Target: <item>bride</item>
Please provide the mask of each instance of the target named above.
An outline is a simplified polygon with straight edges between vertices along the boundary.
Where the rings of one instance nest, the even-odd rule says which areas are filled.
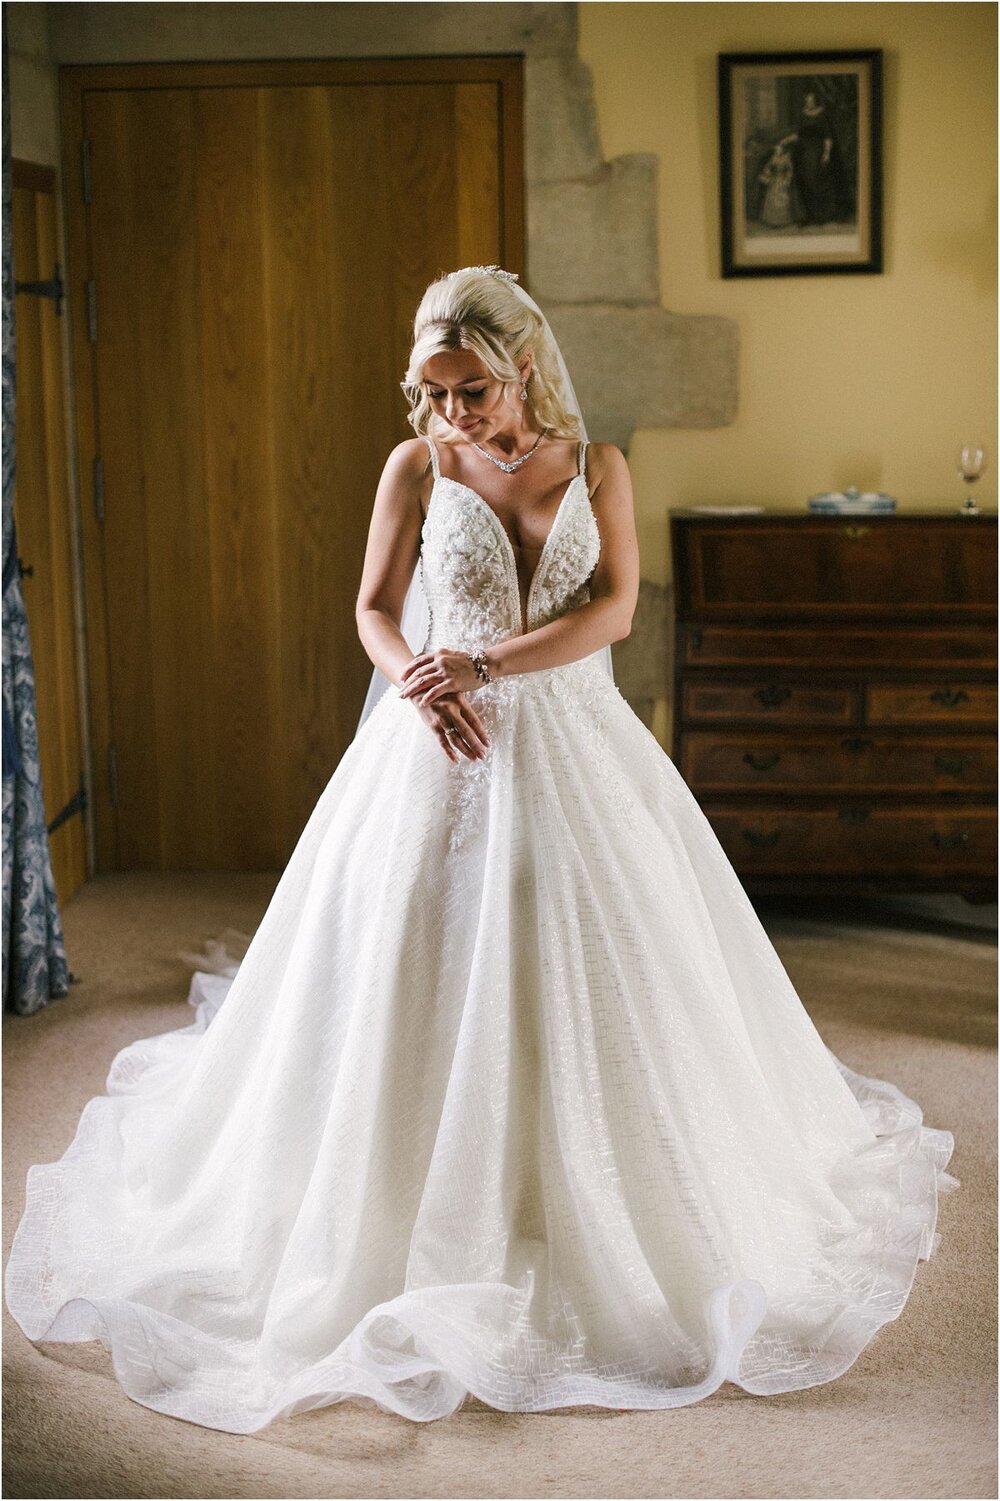
[[[218,945],[191,981],[192,1024],[124,1047],[61,1160],[32,1167],[5,1278],[7,1305],[30,1340],[103,1341],[125,1393],[147,1407],[216,1429],[250,1433],[283,1416],[348,1399],[424,1421],[452,1414],[469,1394],[505,1412],[567,1407],[662,1408],[698,1402],[729,1381],[761,1397],[835,1380],[906,1303],[918,1264],[937,1248],[938,1193],[954,1188],[951,1132],[923,1126],[921,1108],[891,1083],[853,1072],[823,1044],[694,795],[613,683],[609,644],[627,636],[639,578],[628,467],[617,447],[589,443],[569,376],[545,317],[510,272],[466,267],[431,284],[417,312],[406,388],[415,435],[390,453],[376,495],[356,615],[375,672],[359,731],[323,790],[243,956]]]

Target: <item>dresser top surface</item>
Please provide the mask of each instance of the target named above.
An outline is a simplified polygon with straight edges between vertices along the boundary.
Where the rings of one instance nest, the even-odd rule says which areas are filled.
[[[715,523],[764,523],[777,518],[783,520],[793,519],[821,523],[840,523],[847,520],[881,523],[935,521],[959,517],[966,522],[997,522],[997,508],[982,508],[976,513],[966,512],[957,506],[940,507],[902,508],[892,512],[865,512],[857,511],[835,512],[813,512],[798,506],[763,506],[760,510],[736,511],[701,510],[696,507],[670,507],[667,516],[687,520],[696,520]]]

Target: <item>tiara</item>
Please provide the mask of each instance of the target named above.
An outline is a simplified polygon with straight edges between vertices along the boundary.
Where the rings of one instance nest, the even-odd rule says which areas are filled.
[[[447,274],[445,279],[471,272],[486,274],[509,283],[518,281],[518,274],[501,269],[497,264],[487,266],[479,265],[465,267]]]

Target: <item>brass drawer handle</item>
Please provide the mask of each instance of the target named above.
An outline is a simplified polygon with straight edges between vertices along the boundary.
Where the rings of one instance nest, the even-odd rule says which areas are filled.
[[[874,743],[873,739],[861,736],[850,736],[844,738],[841,743],[844,749],[856,753],[873,748]]]
[[[948,708],[952,708],[969,699],[969,695],[962,689],[955,690],[946,687],[930,693],[930,699],[934,702]]]
[[[780,752],[757,754],[746,752],[743,757],[743,761],[754,769],[761,771],[770,769],[780,761]]]
[[[755,690],[754,696],[763,707],[770,708],[776,707],[787,699],[791,694],[791,688],[772,684]]]
[[[851,540],[858,540],[871,529],[867,526],[861,526],[852,524],[844,527],[843,532],[846,537]]]
[[[767,847],[776,843],[780,833],[780,828],[765,833],[749,829],[742,829],[742,835],[753,847]]]
[[[968,831],[962,830],[942,835],[938,830],[933,830],[931,836],[933,841],[940,849],[951,849],[967,843],[969,838]]]
[[[945,773],[958,776],[962,774],[972,758],[968,756],[959,755],[938,754],[934,755],[934,768]]]

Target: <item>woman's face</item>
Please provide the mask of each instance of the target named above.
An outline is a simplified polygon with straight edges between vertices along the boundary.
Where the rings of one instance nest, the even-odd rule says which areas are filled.
[[[478,355],[466,350],[440,352],[425,362],[422,375],[425,390],[433,410],[453,427],[478,441],[504,432],[511,433],[521,427],[519,416],[504,398],[503,383],[495,378]],[[527,377],[530,366],[530,355],[521,368],[522,379]]]

